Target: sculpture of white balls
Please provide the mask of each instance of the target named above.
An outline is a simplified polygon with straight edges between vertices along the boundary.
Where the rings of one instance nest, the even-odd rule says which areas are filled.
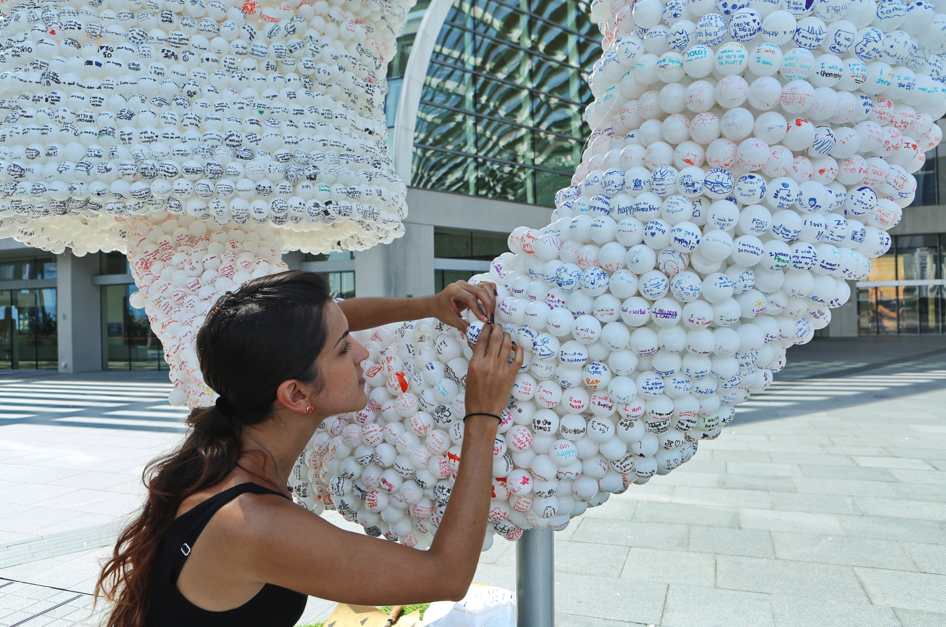
[[[604,52],[589,77],[595,100],[585,111],[592,133],[570,187],[558,191],[551,223],[542,229],[517,228],[509,237],[510,251],[493,260],[489,273],[473,278],[498,284],[497,320],[527,352],[494,446],[493,497],[488,519],[494,533],[513,540],[531,528],[564,529],[573,517],[692,459],[702,439],[715,439],[735,417],[735,406],[768,387],[786,362],[786,348],[808,342],[852,293],[847,281],[867,278],[871,259],[889,250],[891,229],[915,196],[915,173],[943,136],[937,121],[945,112],[946,2],[890,0],[594,0],[591,13],[602,31]],[[440,523],[460,460],[465,373],[481,324],[472,318],[467,337],[431,319],[377,329],[367,340],[366,378],[371,400],[364,410],[326,420],[293,471],[297,500],[314,510],[334,509],[372,534],[426,548]]]
[[[80,8],[59,0],[12,0],[4,4],[0,36],[0,235],[59,254],[69,246],[76,255],[114,250],[127,253],[139,291],[131,304],[145,307],[153,328],[163,343],[176,387],[173,404],[206,405],[213,395],[202,382],[193,348],[193,334],[217,296],[247,280],[285,268],[278,256],[289,249],[313,253],[364,249],[403,235],[406,187],[395,173],[386,146],[386,71],[413,0],[330,0],[271,2],[224,0],[91,0]]]

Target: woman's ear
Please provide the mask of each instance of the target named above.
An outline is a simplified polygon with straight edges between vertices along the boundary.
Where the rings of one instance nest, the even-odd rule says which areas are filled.
[[[309,398],[310,392],[307,387],[298,380],[292,379],[283,382],[277,389],[276,397],[277,405],[288,410],[300,413],[312,413],[309,409],[311,405]]]

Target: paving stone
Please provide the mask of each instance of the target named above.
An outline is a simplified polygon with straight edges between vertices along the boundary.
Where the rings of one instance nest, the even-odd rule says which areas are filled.
[[[798,493],[778,493],[772,492],[770,496],[774,509],[781,510],[791,510],[815,513],[836,514],[859,514],[860,512],[855,503],[853,498],[839,495]]]
[[[731,450],[720,450],[704,451],[701,447],[700,455],[709,452],[713,461],[720,461],[725,462],[732,461],[759,462],[774,461],[772,456],[776,454],[757,451]]]
[[[777,453],[773,452],[768,454],[773,462],[796,464],[802,466],[812,465],[825,466],[854,466],[855,464],[850,457],[842,455],[820,454],[782,453]]]
[[[914,543],[903,543],[903,548],[913,560],[919,570],[923,572],[944,575],[946,575],[946,545],[941,545]]]
[[[751,509],[744,508],[740,510],[741,526],[745,529],[759,529],[771,531],[798,532],[802,533],[844,535],[843,529],[834,515],[782,510],[773,510]]]
[[[556,610],[564,613],[595,618],[650,624],[660,624],[666,595],[667,586],[661,583],[635,580],[631,586],[624,579],[569,574],[556,574],[555,582],[556,600]]]
[[[824,625],[832,627],[900,627],[900,622],[891,608],[826,600],[772,595],[770,601],[774,617],[775,627],[811,627],[815,625]]]
[[[775,556],[770,532],[766,531],[724,528],[720,527],[709,527],[695,525],[691,527],[688,547],[689,551],[726,555],[765,558]]]
[[[646,623],[629,622],[589,617],[557,612],[555,614],[555,627],[627,627],[646,626]]]
[[[686,550],[689,526],[663,523],[645,523],[618,521],[603,519],[589,519],[584,521],[572,537],[571,541],[575,543],[592,543],[631,547],[642,547],[675,550]]]
[[[628,548],[610,545],[573,542],[555,543],[554,562],[556,572],[561,572],[609,577],[619,577],[625,568],[628,555]],[[515,548],[505,554],[507,558],[511,557],[515,559]]]
[[[581,519],[588,518],[602,518],[620,520],[628,520],[632,518],[640,503],[649,503],[652,501],[644,501],[642,502],[628,496],[629,492],[623,495],[613,496],[602,506],[588,509]]]
[[[706,505],[720,505],[738,507],[750,507],[767,508],[771,507],[771,500],[767,492],[760,491],[711,488],[696,488],[680,486],[674,488],[672,502]]]
[[[889,485],[897,495],[906,499],[917,500],[946,501],[946,484],[935,485],[931,484],[922,484],[894,483]]]
[[[923,460],[931,462],[934,460],[941,461],[946,460],[946,450],[929,448],[927,449],[920,449],[896,447],[888,447],[887,451],[893,456]]]
[[[787,477],[759,476],[732,474],[725,474],[720,476],[719,487],[734,490],[747,490],[762,491],[770,493],[777,492],[795,492],[795,487],[791,478]]]
[[[897,480],[892,473],[885,468],[879,467],[845,466],[802,465],[801,470],[804,477],[835,479],[843,479],[859,481],[877,481],[888,482]]]
[[[664,583],[681,583],[709,587],[715,586],[715,557],[709,554],[680,551],[670,551],[650,549],[632,548],[629,552],[621,577],[627,579],[653,581]]]
[[[919,540],[927,543],[946,544],[946,533],[937,522],[902,518],[884,518],[872,516],[855,516],[839,515],[836,517],[848,536],[909,542]]]
[[[771,443],[750,444],[750,450],[756,451],[771,452],[814,454],[820,454],[825,452],[825,448],[819,445],[813,444],[793,444]]]
[[[720,474],[726,472],[726,462],[719,460],[701,459],[701,456],[695,456],[693,459],[680,467],[669,476],[679,474],[700,473],[705,473]]]
[[[893,498],[897,496],[887,483],[878,481],[867,481],[805,477],[792,479],[797,491],[802,493],[833,494],[848,496],[884,496]]]
[[[867,604],[868,600],[852,568],[847,566],[808,563],[774,559],[762,559],[717,555],[717,588],[824,599]]]
[[[716,589],[678,584],[672,584],[668,593],[666,606],[663,613],[662,627],[731,627],[738,625],[757,627],[765,627],[774,625],[771,606],[767,595],[748,592]]]
[[[925,461],[907,458],[893,457],[876,457],[856,456],[852,459],[858,466],[865,467],[875,467],[889,469],[926,470],[931,470],[932,466]]]
[[[946,627],[946,613],[939,613],[900,609],[894,609],[895,613],[903,627]]]
[[[715,507],[676,503],[648,502],[639,503],[632,519],[639,522],[690,524],[697,520],[703,525],[718,527],[727,527],[738,528],[740,524],[738,508],[729,507]]]
[[[910,483],[941,485],[944,483],[944,472],[931,469],[926,470],[918,469],[891,469],[891,473],[899,482]],[[921,460],[903,460],[906,461],[916,462]]]
[[[891,451],[886,447],[832,446],[824,446],[824,452],[836,456],[872,456],[885,457],[891,455]]]
[[[946,521],[946,503],[892,498],[882,498],[863,496],[856,496],[855,501],[863,513],[867,515],[880,516],[895,518],[909,518],[940,521]]]
[[[675,471],[667,475],[655,477],[652,481],[659,481],[661,486],[687,486],[699,488],[712,488],[720,486],[721,475],[713,473],[692,472],[680,473]],[[684,465],[681,469],[687,467]]]
[[[772,538],[777,558],[797,561],[872,567],[909,571],[916,570],[913,560],[906,554],[899,543],[885,540],[874,540],[841,536],[795,533],[773,532]]]
[[[946,613],[946,576],[939,575],[855,567],[854,570],[873,604],[898,608],[935,612]]]

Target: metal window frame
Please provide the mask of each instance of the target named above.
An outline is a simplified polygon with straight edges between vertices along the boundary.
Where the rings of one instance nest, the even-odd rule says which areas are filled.
[[[431,57],[430,62],[432,64],[440,65],[463,72],[472,74],[476,76],[503,84],[521,89],[575,106],[584,108],[584,104],[562,97],[553,95],[549,93],[533,87],[529,87],[475,70],[468,69],[456,64],[444,61]],[[580,138],[570,138],[574,140]]]
[[[545,130],[517,122],[508,121],[501,118],[480,113],[472,112],[452,106],[439,104],[429,100],[421,99],[420,104],[451,111],[472,117],[485,119],[499,123],[553,136],[569,141],[584,142],[582,139],[568,136],[552,131]]]
[[[507,46],[520,52],[525,55],[542,58],[546,60],[575,70],[580,73],[584,73],[582,68],[536,51],[490,35],[475,30],[468,27],[459,25],[449,19],[445,21],[445,26],[450,26],[477,36],[479,36],[499,44]],[[443,48],[443,43],[437,45]]]
[[[563,176],[569,176],[568,173],[550,169],[539,166],[529,165],[498,158],[481,156],[455,150],[415,143],[413,148],[419,148],[452,154],[458,156],[467,157],[476,160],[482,160],[505,164],[521,168],[525,168]]]
[[[510,9],[516,12],[536,20],[555,27],[586,40],[594,42],[596,37],[582,34],[576,30],[565,27],[549,19],[516,6],[497,0],[483,0],[486,2],[491,2]],[[588,5],[586,13],[590,13],[590,4],[577,0],[580,4],[584,4]]]

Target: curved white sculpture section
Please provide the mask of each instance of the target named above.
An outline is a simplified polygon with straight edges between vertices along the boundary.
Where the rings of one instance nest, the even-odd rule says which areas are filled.
[[[281,251],[361,250],[403,235],[406,187],[396,174],[387,151],[384,112],[387,67],[411,3],[371,0],[270,2],[219,0],[94,0],[80,7],[64,2],[5,2],[0,30],[0,234],[59,254],[69,246],[77,256],[108,249],[127,252],[140,293],[133,302],[146,308],[153,327],[164,345],[176,387],[174,403],[206,404],[211,394],[202,383],[192,345],[193,335],[216,297],[253,276],[279,271]]]
[[[528,353],[496,441],[491,528],[511,540],[530,528],[564,528],[572,517],[691,459],[703,439],[715,439],[736,414],[735,406],[767,387],[786,362],[786,348],[808,341],[852,295],[847,281],[866,278],[872,259],[888,251],[891,229],[916,194],[916,172],[943,135],[935,122],[946,110],[942,53],[946,50],[946,17],[927,1],[776,0],[615,0],[591,5],[603,35],[604,53],[589,78],[596,100],[585,113],[593,132],[570,187],[558,192],[551,223],[541,230],[518,229],[509,236],[510,252],[494,260],[487,278],[500,286],[496,318]],[[481,324],[473,321],[466,337],[431,320],[378,329],[370,338],[366,374],[372,403],[363,411],[330,419],[312,440],[294,474],[298,499],[314,510],[331,506],[372,533],[423,547],[436,532],[461,458],[464,373]]]

